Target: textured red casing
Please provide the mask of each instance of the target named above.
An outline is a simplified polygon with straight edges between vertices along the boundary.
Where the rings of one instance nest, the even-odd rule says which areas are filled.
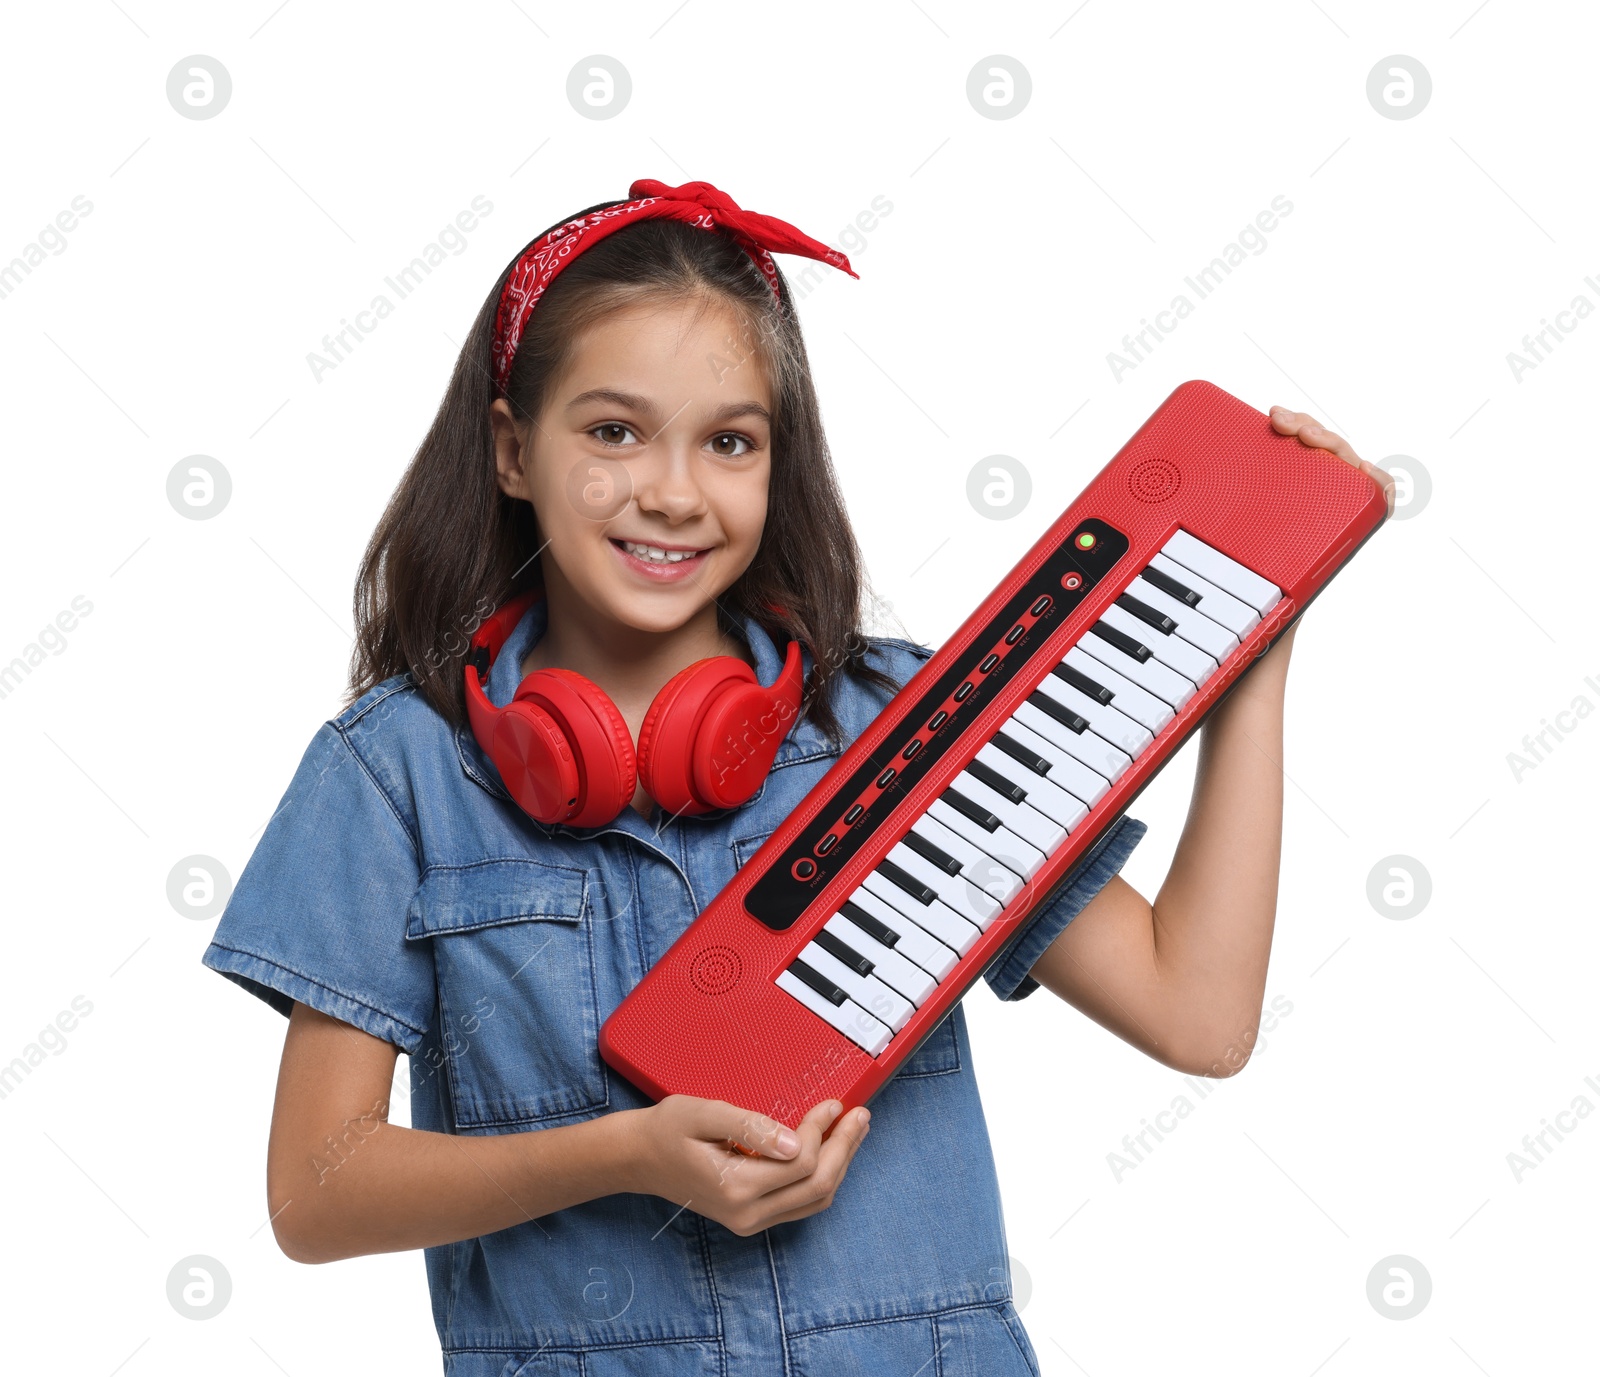
[[[1386,497],[1373,479],[1335,455],[1276,433],[1266,416],[1206,381],[1181,384],[941,648],[932,656],[603,1024],[598,1040],[603,1058],[656,1100],[674,1093],[724,1100],[795,1126],[813,1105],[833,1097],[849,1108],[866,1103],[945,1017],[956,1002],[1221,698],[1386,518]],[[774,985],[776,978],[922,813],[1179,527],[1277,584],[1285,596],[1147,748],[876,1059]],[[951,749],[881,821],[870,841],[821,887],[793,927],[775,932],[744,911],[744,893],[887,736],[906,730],[905,715],[956,659],[972,653],[974,639],[1038,567],[1090,516],[1106,521],[1129,537],[1131,547],[1081,604],[1032,651],[1022,671],[967,727],[959,749]],[[719,975],[709,994],[703,974],[709,958]]]

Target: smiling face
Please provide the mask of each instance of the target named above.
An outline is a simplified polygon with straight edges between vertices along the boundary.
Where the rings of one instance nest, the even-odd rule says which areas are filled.
[[[647,632],[672,632],[700,614],[715,615],[711,604],[746,570],[757,552],[766,518],[770,469],[771,393],[764,368],[754,356],[732,369],[713,365],[743,329],[728,307],[675,301],[622,308],[587,328],[576,341],[570,366],[552,389],[536,424],[517,431],[505,400],[493,403],[499,484],[506,493],[532,502],[545,546],[540,557],[552,617],[561,612]]]

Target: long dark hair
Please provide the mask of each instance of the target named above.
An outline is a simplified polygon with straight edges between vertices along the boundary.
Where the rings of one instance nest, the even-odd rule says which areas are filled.
[[[515,353],[506,396],[520,426],[541,415],[552,384],[563,375],[580,331],[616,308],[650,297],[696,298],[729,306],[741,324],[741,340],[730,342],[730,365],[746,359],[766,369],[772,393],[772,460],[767,524],[752,564],[717,601],[721,629],[733,633],[750,616],[780,643],[794,636],[810,649],[813,661],[801,710],[838,746],[842,735],[828,688],[841,669],[894,692],[901,683],[866,662],[867,643],[861,629],[862,560],[834,474],[797,314],[782,271],[777,299],[745,251],[724,235],[667,219],[650,219],[613,233],[572,259],[542,296]],[[491,424],[491,348],[496,307],[515,260],[501,274],[477,314],[432,424],[389,501],[368,543],[354,589],[354,640],[347,705],[385,678],[407,671],[429,703],[456,727],[467,721],[462,665],[473,630],[500,604],[542,582],[537,553],[543,544],[531,504],[508,496],[498,487]]]

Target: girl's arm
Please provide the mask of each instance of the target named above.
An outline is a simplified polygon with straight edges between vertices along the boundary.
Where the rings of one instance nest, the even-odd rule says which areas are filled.
[[[661,1195],[745,1234],[827,1208],[865,1133],[865,1109],[848,1116],[825,1143],[821,1136],[843,1106],[836,1100],[817,1105],[793,1133],[774,1121],[721,1102],[676,1095],[646,1109],[621,1111],[563,1127],[482,1136],[442,1134],[387,1123],[397,1047],[296,1002],[285,1043],[268,1147],[268,1205],[275,1235],[286,1256],[309,1263],[437,1245],[491,1233],[609,1193],[633,1191]],[[759,1159],[731,1151],[729,1139],[761,1153]]]
[[[1229,1076],[1244,1066],[1256,1041],[1276,910],[1282,822],[1283,713],[1286,676],[1297,624],[1234,687],[1208,719],[1201,733],[1199,761],[1188,816],[1169,872],[1152,904],[1115,876],[1044,952],[1029,973],[1038,982],[1150,1056],[1185,1073]],[[1311,446],[1330,449],[1374,478],[1392,499],[1393,479],[1357,457],[1346,442],[1302,415],[1274,408],[1273,426]]]

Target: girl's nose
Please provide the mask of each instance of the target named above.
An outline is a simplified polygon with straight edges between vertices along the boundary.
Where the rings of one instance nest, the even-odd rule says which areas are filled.
[[[692,441],[668,438],[664,433],[650,446],[651,452],[634,474],[634,495],[641,511],[660,513],[675,524],[702,514],[706,509],[705,495],[697,482]]]

